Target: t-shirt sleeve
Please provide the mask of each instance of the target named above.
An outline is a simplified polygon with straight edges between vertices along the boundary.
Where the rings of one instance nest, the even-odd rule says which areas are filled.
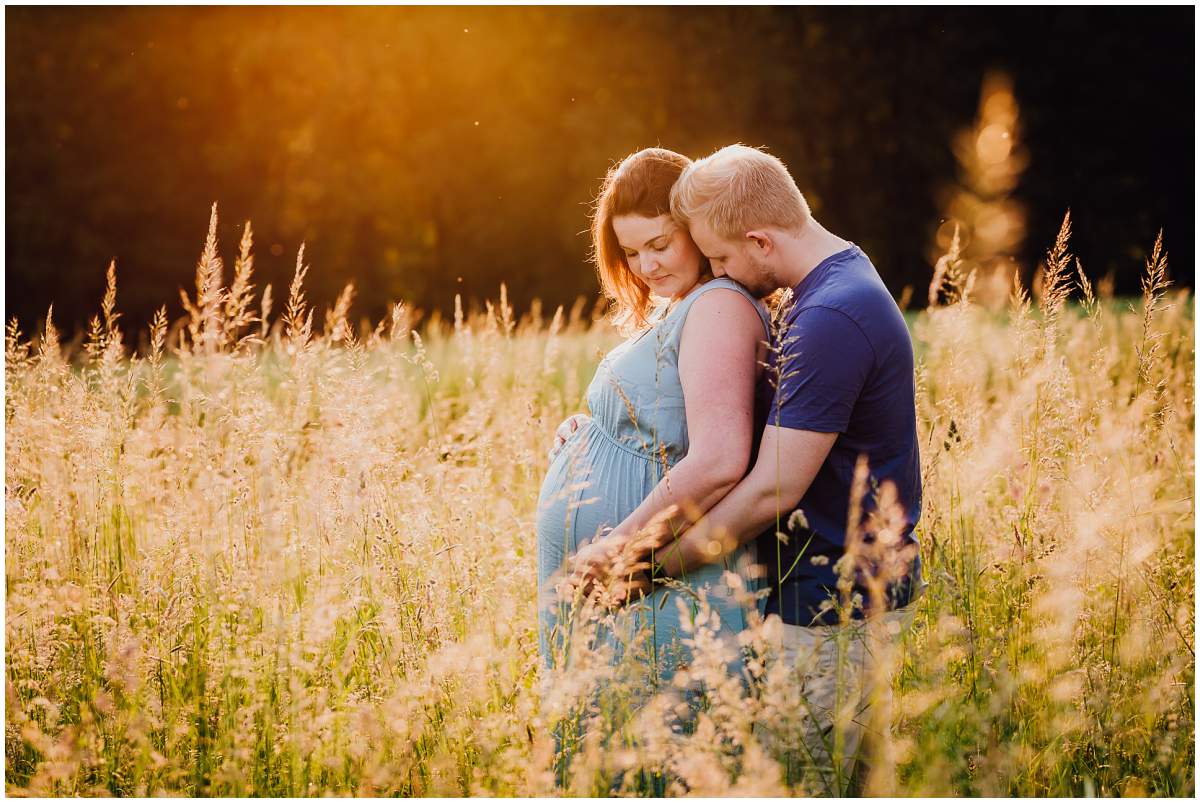
[[[800,311],[781,335],[777,344],[779,373],[776,379],[776,391],[768,417],[768,423],[780,427],[821,432],[843,432],[847,430],[852,412],[874,363],[874,352],[866,336],[854,321],[842,312],[824,307],[812,307]]]

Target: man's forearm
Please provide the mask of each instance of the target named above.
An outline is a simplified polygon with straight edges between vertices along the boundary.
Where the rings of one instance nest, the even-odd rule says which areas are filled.
[[[665,548],[660,548],[654,556],[662,573],[671,576],[683,576],[696,567],[722,559],[794,509],[803,498],[829,453],[837,433],[782,428],[770,425],[765,428],[755,468],[704,517]]]
[[[680,578],[700,566],[719,561],[759,534],[781,514],[782,504],[776,489],[776,484],[752,472],[703,517],[679,536],[676,540],[655,552],[655,560],[663,574]]]

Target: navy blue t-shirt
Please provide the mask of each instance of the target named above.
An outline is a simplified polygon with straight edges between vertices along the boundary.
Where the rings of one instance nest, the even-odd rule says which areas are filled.
[[[765,422],[783,428],[838,433],[831,450],[799,504],[802,516],[783,515],[781,529],[789,535],[785,545],[776,537],[774,524],[758,538],[759,561],[766,566],[771,589],[765,612],[779,614],[785,623],[803,626],[837,623],[837,611],[821,610],[822,601],[836,597],[835,564],[844,553],[852,484],[858,456],[865,455],[868,462],[868,491],[862,502],[864,519],[874,507],[876,492],[885,481],[893,482],[908,523],[901,543],[916,543],[912,531],[921,513],[921,482],[915,410],[914,363],[912,344],[903,316],[869,259],[856,245],[822,260],[793,290],[791,302],[784,310],[771,353],[775,388]],[[919,579],[919,564],[914,564],[909,576],[889,588],[889,608],[907,604]]]

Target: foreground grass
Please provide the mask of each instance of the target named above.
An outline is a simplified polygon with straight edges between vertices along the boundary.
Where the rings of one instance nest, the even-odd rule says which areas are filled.
[[[588,705],[595,684],[623,688],[602,664],[557,683],[562,693],[542,697],[535,639],[534,507],[552,429],[578,407],[593,367],[617,337],[576,313],[516,321],[506,304],[411,332],[404,310],[355,339],[340,303],[315,336],[298,276],[282,320],[267,334],[248,310],[249,242],[225,291],[210,237],[187,330],[169,338],[164,316],[151,333],[149,354],[128,359],[119,348],[114,281],[81,361],[68,366],[52,332],[30,345],[11,327],[6,352],[6,790],[13,795],[554,794],[553,725],[574,711],[586,729],[564,791],[766,795],[812,791],[746,734],[752,722],[796,723],[795,701],[767,669],[744,692],[711,675],[707,706],[694,728],[670,728],[668,693],[625,715]],[[915,795],[1191,795],[1194,790],[1193,322],[1186,294],[1166,295],[1160,281],[1148,285],[1146,306],[1122,312],[1094,301],[1067,310],[1052,289],[1032,311],[1018,303],[998,317],[965,301],[923,312],[911,324],[920,355],[918,397],[926,501],[919,531],[929,587],[913,629],[888,664],[892,695],[877,707],[868,793]]]

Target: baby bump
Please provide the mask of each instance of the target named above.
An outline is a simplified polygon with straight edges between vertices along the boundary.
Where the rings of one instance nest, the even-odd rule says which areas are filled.
[[[539,649],[545,663],[553,663],[564,647],[566,634],[570,629],[570,606],[556,594],[556,581],[562,577],[570,557],[593,538],[620,523],[649,495],[658,480],[653,463],[616,447],[602,435],[590,431],[594,424],[578,430],[551,463],[539,496],[537,515],[537,529]]]
[[[589,441],[569,442],[550,467],[540,493],[537,518],[539,598],[539,647],[547,664],[562,647],[562,624],[570,619],[570,607],[556,596],[555,584],[572,554],[607,528],[616,526],[637,508],[660,480],[655,463],[615,447],[600,435]],[[709,612],[708,625],[717,627],[725,643],[730,669],[736,672],[741,660],[733,636],[746,627],[742,596],[724,577],[727,568],[737,570],[748,548],[743,546],[726,561],[697,568],[679,580],[680,585],[660,587],[651,595],[622,610],[606,640],[612,639],[618,657],[630,650],[644,657],[660,680],[668,681],[678,666],[690,664],[693,656],[681,641],[690,637],[702,611]]]
[[[637,508],[659,481],[652,462],[631,453],[615,448],[588,426],[577,432],[552,461],[542,486],[537,509],[537,529],[539,582],[544,582],[549,576],[563,568],[568,558],[603,531],[616,526]]]

